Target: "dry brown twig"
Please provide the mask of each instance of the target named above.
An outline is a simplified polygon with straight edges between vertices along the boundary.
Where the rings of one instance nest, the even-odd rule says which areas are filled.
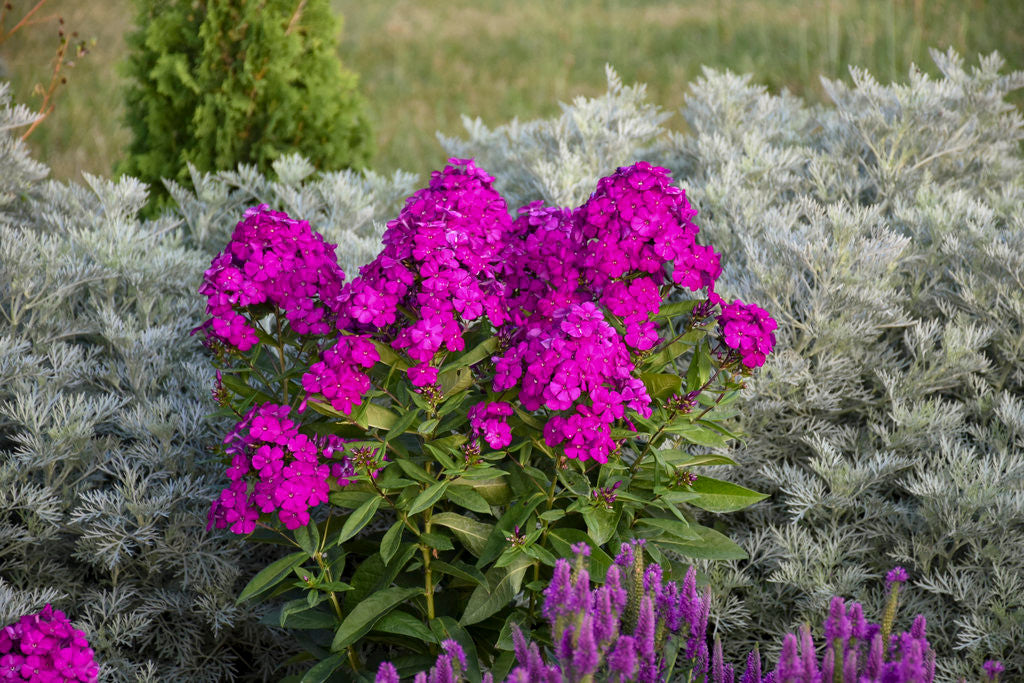
[[[73,31],[70,35],[65,32],[63,18],[56,14],[36,17],[37,13],[48,0],[38,0],[9,31],[4,28],[5,22],[14,9],[13,2],[5,2],[0,9],[0,47],[19,30],[28,26],[46,23],[52,21],[57,21],[59,43],[55,54],[49,83],[44,87],[42,83],[36,83],[33,94],[41,96],[42,100],[38,111],[39,115],[20,138],[24,141],[31,135],[42,121],[46,119],[54,109],[56,96],[59,88],[67,83],[66,69],[72,69],[79,59],[89,52],[85,40],[78,40],[78,33]]]

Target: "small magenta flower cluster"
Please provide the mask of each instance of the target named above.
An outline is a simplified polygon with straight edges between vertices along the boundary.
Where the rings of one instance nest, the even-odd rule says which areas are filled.
[[[499,450],[509,445],[512,440],[512,433],[507,418],[513,414],[515,408],[508,402],[488,402],[484,401],[473,406],[468,410],[468,417],[474,438],[482,436],[492,449]]]
[[[84,632],[73,627],[64,613],[48,604],[39,613],[23,616],[17,623],[0,628],[0,681],[33,681],[39,683],[55,683],[76,681],[86,683],[97,682],[99,670]]]
[[[739,353],[742,364],[749,368],[762,366],[775,344],[774,331],[777,327],[776,321],[770,317],[768,313],[754,304],[744,304],[740,299],[724,306],[719,321],[725,345]]]
[[[605,462],[616,446],[611,437],[611,424],[624,417],[627,406],[646,418],[651,416],[650,398],[642,381],[633,375],[634,368],[628,349],[593,301],[570,305],[555,312],[552,319],[537,315],[526,321],[521,329],[523,338],[495,362],[494,391],[499,392],[520,385],[519,400],[525,409],[533,411],[545,407],[554,412],[570,411],[568,415],[553,414],[544,427],[545,442],[550,446],[563,444],[567,457]]]
[[[346,453],[343,440],[337,436],[313,437],[300,433],[297,425],[290,417],[291,409],[287,406],[265,403],[252,408],[224,439],[226,453],[232,459],[226,473],[231,483],[212,504],[208,517],[208,528],[230,528],[234,533],[247,534],[253,532],[261,513],[276,513],[286,528],[293,530],[310,522],[309,510],[326,501],[331,482],[344,487],[354,475],[354,468]]]
[[[301,334],[327,334],[332,327],[337,298],[341,291],[345,275],[337,264],[334,245],[325,242],[322,235],[311,231],[308,222],[293,220],[283,213],[272,211],[265,204],[247,210],[225,250],[212,261],[199,291],[208,298],[207,312],[213,317],[205,324],[213,336],[232,347],[246,352],[258,343],[257,331],[237,309],[269,304],[281,309],[295,331]]]
[[[371,337],[364,335],[340,335],[334,345],[323,352],[320,360],[312,364],[301,378],[303,389],[309,394],[321,394],[335,410],[350,415],[354,406],[361,404],[364,396],[371,389],[371,380],[365,372],[381,359]]]
[[[343,292],[338,301],[343,314],[338,325],[357,331],[374,331],[390,326],[391,345],[419,363],[408,370],[413,386],[427,386],[437,380],[437,368],[429,364],[441,347],[453,352],[465,349],[464,325],[486,314],[492,325],[501,326],[506,320],[502,289],[495,276],[511,220],[505,200],[492,187],[493,179],[470,160],[452,159],[442,172],[433,172],[429,186],[410,197],[397,219],[388,223],[383,239],[384,248],[374,261],[360,269],[360,274]]]
[[[691,221],[696,214],[681,189],[673,186],[668,170],[641,161],[599,181],[596,192],[579,208],[546,207],[537,201],[522,208],[509,236],[504,272],[511,321],[519,326],[510,349],[495,361],[494,391],[500,392],[521,383],[519,399],[528,411],[545,407],[554,412],[545,426],[545,443],[550,446],[563,445],[567,457],[605,462],[616,446],[610,435],[613,422],[624,419],[627,408],[646,418],[651,416],[651,399],[635,372],[630,350],[648,351],[661,341],[653,317],[660,311],[664,296],[662,289],[670,283],[696,291],[706,288],[711,304],[723,303],[713,288],[721,270],[718,253],[694,240],[700,229]],[[624,328],[621,334],[605,321],[602,306],[621,319]],[[775,338],[766,336],[764,346]]]

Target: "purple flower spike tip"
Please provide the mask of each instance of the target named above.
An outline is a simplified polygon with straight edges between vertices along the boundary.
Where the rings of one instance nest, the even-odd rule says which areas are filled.
[[[887,573],[886,578],[886,589],[889,590],[894,583],[904,584],[908,579],[908,575],[906,570],[900,566],[896,566]]]
[[[1005,666],[1000,661],[994,660],[988,660],[982,665],[990,681],[997,681],[1000,674],[1005,671]]]
[[[389,662],[382,662],[379,667],[375,678],[375,683],[399,683],[399,678],[396,667]]]

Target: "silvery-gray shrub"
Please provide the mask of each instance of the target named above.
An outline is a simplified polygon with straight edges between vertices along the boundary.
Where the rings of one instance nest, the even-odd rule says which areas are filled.
[[[688,134],[660,131],[664,115],[644,101],[642,88],[626,88],[613,76],[606,97],[577,101],[558,118],[488,129],[468,121],[466,140],[446,141],[453,153],[476,156],[520,204],[535,199],[579,205],[587,186],[617,165],[643,158],[668,166],[701,212],[696,220],[708,241],[723,253],[725,296],[758,302],[779,320],[778,345],[743,407],[746,442],[729,454],[741,463],[742,482],[773,497],[743,514],[734,529],[752,557],[749,561],[704,566],[716,588],[717,630],[731,652],[745,652],[758,640],[767,651],[799,623],[818,624],[832,593],[854,597],[877,612],[872,586],[895,563],[908,567],[912,581],[903,614],[925,613],[942,680],[977,678],[986,657],[1002,658],[1010,672],[1024,672],[1024,348],[1024,119],[1004,97],[1024,84],[1024,73],[1001,74],[1002,61],[994,54],[968,70],[954,53],[934,53],[938,79],[912,69],[907,83],[882,85],[861,70],[851,70],[852,84],[824,82],[832,104],[813,107],[788,94],[774,95],[744,76],[707,70],[693,85],[684,112]]]
[[[101,680],[223,681],[242,676],[266,681],[293,652],[288,635],[268,629],[250,607],[235,607],[235,596],[266,560],[224,534],[206,532],[206,514],[221,487],[222,468],[212,453],[227,425],[209,416],[216,408],[209,395],[213,377],[202,347],[189,331],[204,319],[204,303],[196,290],[213,254],[200,249],[212,244],[219,250],[246,205],[265,201],[332,226],[353,245],[339,249],[343,259],[368,259],[367,246],[353,236],[371,233],[409,179],[400,173],[392,183],[370,175],[332,174],[300,187],[291,183],[302,160],[282,160],[276,184],[245,171],[202,177],[197,185],[204,199],[176,190],[181,209],[148,222],[137,217],[147,198],[147,187],[128,177],[116,182],[87,176],[83,185],[46,182],[47,167],[31,159],[16,134],[34,118],[26,108],[11,105],[6,84],[0,84],[0,626],[53,602],[87,633],[101,666]]]

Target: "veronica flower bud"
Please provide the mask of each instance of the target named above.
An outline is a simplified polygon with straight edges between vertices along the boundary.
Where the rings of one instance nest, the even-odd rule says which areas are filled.
[[[525,637],[520,628],[517,624],[513,623],[511,627],[514,649],[514,653],[517,661],[521,663],[526,663],[529,658],[528,646]]]
[[[375,683],[401,683],[395,666],[389,662],[382,662],[379,667],[375,679]]]
[[[559,558],[556,562],[552,579],[544,592],[545,599],[542,611],[544,617],[554,626],[557,618],[568,611],[566,607],[569,601],[573,588],[571,581],[571,571],[569,563],[565,558]]]
[[[911,637],[920,640],[925,639],[926,635],[925,634],[927,622],[926,621],[926,617],[922,614],[918,614],[914,620],[910,632]]]
[[[983,668],[990,681],[995,683],[999,683],[1000,676],[1005,670],[1005,666],[1000,661],[994,660],[988,660],[983,664]]]
[[[726,681],[721,640],[716,637],[714,644],[712,656],[712,663],[711,670],[713,683],[732,683],[732,680]]]
[[[442,646],[452,662],[453,668],[456,661],[460,665],[456,668],[455,675],[456,678],[461,678],[461,674],[466,670],[467,662],[466,655],[461,645],[456,641],[452,639],[447,639],[442,642]]]
[[[899,595],[901,589],[903,585],[908,579],[906,570],[898,565],[888,572],[886,578],[886,585],[889,595],[883,615],[881,626],[881,632],[883,644],[888,642],[894,624],[898,609]]]
[[[881,632],[879,630],[872,638],[867,661],[863,673],[867,676],[875,678],[880,676],[882,672],[884,659],[884,646]]]
[[[842,681],[857,681],[858,675],[857,676],[859,654],[857,649],[852,649],[844,655],[844,659],[842,667]]]
[[[746,666],[744,673],[740,680],[740,683],[762,683],[762,673],[761,662],[758,649],[755,645],[755,649],[750,652],[747,657]]]
[[[655,617],[653,603],[650,597],[644,596],[641,600],[639,609],[637,625],[634,634],[641,663],[641,671],[645,664],[652,664],[656,661],[657,653],[655,645]]]
[[[796,636],[791,633],[787,633],[784,638],[780,658],[775,673],[775,680],[779,683],[802,683],[804,672],[803,664],[798,654],[798,642]]]
[[[621,616],[622,612],[626,605],[627,599],[627,591],[621,587],[621,572],[618,565],[613,564],[608,568],[603,589],[609,594],[613,608],[617,615]]]
[[[632,556],[632,564],[630,568],[631,576],[627,585],[628,597],[623,622],[627,629],[636,629],[641,600],[644,595],[644,567],[643,554],[639,547],[635,547]]]
[[[582,621],[572,659],[573,670],[578,677],[585,679],[595,673],[600,662],[600,656],[594,634],[593,619],[590,614],[585,614]]]
[[[653,590],[655,597],[662,591],[662,572],[661,567],[657,564],[651,564],[645,570],[643,580],[643,588],[645,594],[650,594]]]
[[[594,630],[594,638],[602,647],[606,647],[618,637],[620,615],[614,607],[612,595],[606,585],[597,590],[594,602],[595,613]]]
[[[574,651],[575,629],[573,625],[567,625],[560,633],[556,634],[555,643],[555,655],[558,660],[568,663],[572,661]]]
[[[835,678],[835,673],[836,669],[835,664],[835,653],[834,648],[830,646],[826,651],[822,661],[821,681],[833,681]],[[841,665],[839,671],[842,671]]]
[[[809,626],[805,625],[800,629],[801,643],[801,653],[805,675],[809,678],[816,676],[819,672],[818,669],[816,653],[812,635]]]
[[[612,653],[608,658],[608,665],[609,673],[618,675],[617,681],[633,681],[636,674],[638,662],[635,639],[631,636],[623,636],[618,640]]]
[[[846,612],[845,602],[840,596],[833,596],[830,605],[830,609],[829,616],[826,620],[824,626],[824,633],[827,643],[832,644],[835,640],[845,641],[849,638],[852,630],[850,621]]]
[[[616,565],[620,566],[624,569],[632,566],[634,558],[634,545],[630,543],[622,543],[620,547],[620,551],[616,556],[614,561]]]

